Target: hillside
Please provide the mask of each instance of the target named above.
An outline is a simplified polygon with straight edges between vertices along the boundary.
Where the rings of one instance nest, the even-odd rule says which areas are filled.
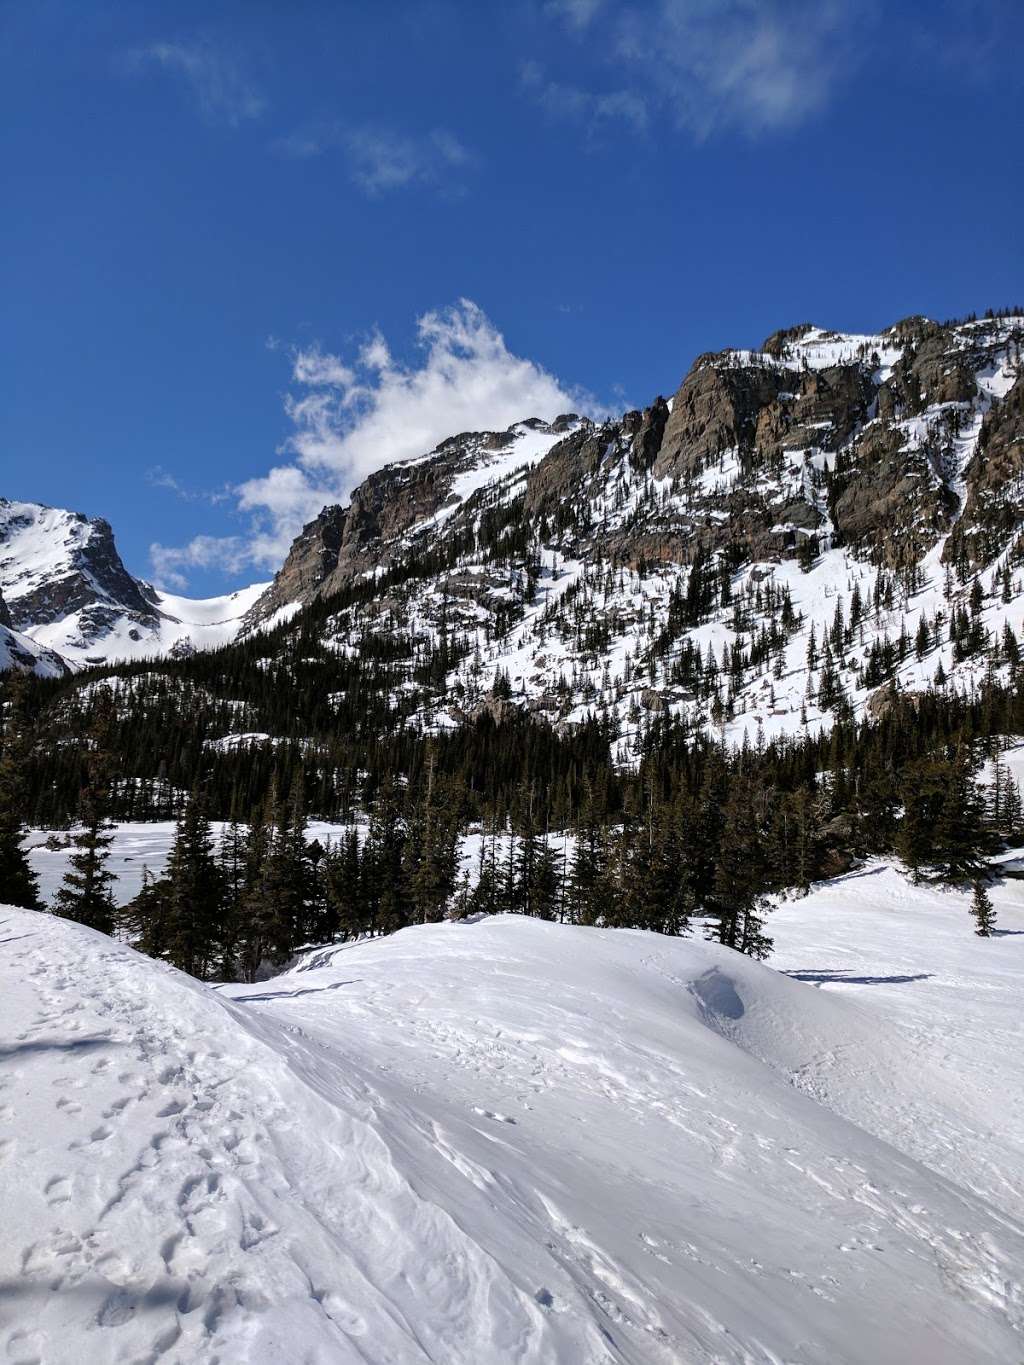
[[[1019,1188],[1010,1180],[1024,1137],[1014,1100],[1014,1003],[1021,989],[1021,936],[974,940],[959,902],[949,905],[877,874],[830,885],[777,915],[786,976],[713,945],[507,918],[408,929],[390,938],[319,952],[262,986],[206,987],[83,928],[28,912],[4,911],[3,981],[7,1009],[3,1276],[22,1288],[2,1327],[11,1359],[281,1360],[503,1362],[822,1362],[1005,1362],[1019,1346],[1021,1295],[1014,1273],[1024,1255]],[[1008,883],[998,909],[1010,930],[1024,928],[1019,893]]]

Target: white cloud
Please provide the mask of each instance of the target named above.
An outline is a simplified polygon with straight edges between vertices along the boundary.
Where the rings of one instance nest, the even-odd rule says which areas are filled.
[[[154,580],[160,588],[184,590],[188,585],[188,570],[214,568],[235,574],[252,562],[245,540],[241,536],[221,537],[199,535],[183,547],[168,547],[156,542],[152,543],[149,551]]]
[[[180,79],[202,114],[211,122],[220,122],[235,127],[260,117],[266,108],[266,100],[244,76],[233,58],[217,49],[205,40],[192,43],[160,42],[134,50],[128,54],[128,67],[137,72],[152,66],[161,69]]]
[[[852,63],[854,48],[851,34],[844,41],[839,34],[854,16],[852,6],[832,0],[661,0],[657,12],[655,44],[662,56],[657,68],[660,90],[681,124],[702,137],[724,127],[755,134],[798,124],[828,101],[837,78],[839,63]],[[652,37],[638,29],[635,18],[622,29],[621,51],[639,56]]]
[[[524,68],[523,85],[549,113],[578,121],[617,118],[641,131],[653,110],[658,109],[699,140],[729,130],[755,135],[798,125],[828,103],[843,78],[859,60],[861,32],[872,22],[876,0],[847,0],[644,0],[626,10],[607,11],[589,0],[555,0],[547,7],[571,23],[581,37],[591,34],[595,58],[612,62],[622,89],[609,92],[546,79],[534,63]],[[632,85],[622,77],[632,70],[637,73]]]
[[[579,31],[586,29],[604,6],[604,0],[547,0],[545,8],[549,13],[561,19],[572,29]]]
[[[294,430],[279,452],[290,459],[235,488],[238,511],[250,519],[250,533],[219,538],[200,535],[184,547],[152,546],[151,557],[156,580],[182,587],[189,568],[221,568],[236,575],[244,568],[277,569],[297,532],[327,503],[347,501],[353,487],[372,471],[392,462],[424,455],[449,436],[468,430],[502,430],[527,417],[549,419],[569,411],[600,413],[604,411],[588,393],[567,388],[541,366],[510,351],[504,338],[478,306],[465,298],[453,306],[427,313],[416,321],[419,362],[408,366],[396,361],[383,335],[374,332],[348,361],[314,346],[293,352],[291,376],[296,387],[285,402]]]
[[[472,168],[478,158],[450,131],[439,127],[424,134],[411,135],[376,126],[350,127],[336,122],[316,124],[274,141],[273,149],[291,158],[308,159],[339,150],[346,158],[352,180],[371,198],[415,185],[450,187],[453,177]]]
[[[541,65],[532,61],[522,65],[520,76],[522,86],[542,108],[551,115],[584,124],[592,131],[597,131],[602,124],[617,123],[625,124],[634,131],[642,131],[648,124],[648,105],[645,96],[637,92],[625,89],[593,93],[573,84],[567,84],[548,79]]]

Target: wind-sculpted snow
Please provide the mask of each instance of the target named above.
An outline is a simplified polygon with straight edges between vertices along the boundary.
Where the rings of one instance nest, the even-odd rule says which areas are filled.
[[[866,1132],[787,1080],[795,1065],[848,1040],[835,1065],[849,1083],[887,1042],[888,1025],[854,1003],[708,944],[508,918],[410,929],[390,938],[312,953],[288,973],[255,986],[206,987],[92,932],[42,914],[3,911],[3,1218],[0,1344],[11,1360],[51,1362],[442,1362],[449,1365],[747,1362],[992,1365],[1020,1356],[1022,1230],[1007,1212],[886,1141],[884,1103]]]

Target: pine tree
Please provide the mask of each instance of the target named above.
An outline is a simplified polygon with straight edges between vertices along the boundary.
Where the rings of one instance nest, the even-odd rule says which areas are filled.
[[[29,750],[29,735],[26,711],[27,687],[24,675],[13,671],[8,674],[4,700],[4,725],[0,755],[0,903],[32,909],[42,908],[38,892],[38,882],[21,845],[25,830],[24,815],[26,798],[25,767]]]
[[[990,898],[981,881],[975,881],[973,888],[973,893],[970,913],[976,922],[976,935],[984,937],[992,936],[995,928],[996,920],[995,912]]]
[[[763,931],[769,904],[762,891],[766,881],[764,855],[767,844],[763,821],[768,796],[755,781],[738,776],[733,778],[725,805],[710,907],[715,923],[708,934],[720,943],[750,956],[763,959],[770,955],[773,941]]]
[[[242,908],[246,879],[246,836],[236,818],[225,826],[218,844],[216,857],[223,888],[223,908],[221,930],[221,945],[222,959],[218,974],[221,980],[234,980],[239,971],[238,955],[242,926]]]
[[[500,908],[501,882],[497,857],[497,815],[492,810],[488,828],[481,831],[480,844],[477,861],[477,879],[472,891],[469,913],[496,914]]]
[[[342,942],[358,936],[363,931],[362,904],[360,893],[360,853],[358,831],[354,826],[345,831],[337,848],[329,847],[324,857],[324,878],[327,913],[325,937],[330,941],[340,938]]]
[[[168,906],[167,958],[175,967],[203,980],[222,951],[224,884],[214,855],[212,837],[205,799],[199,790],[194,789],[179,818],[166,872]]]
[[[985,824],[983,800],[973,780],[973,764],[969,751],[962,745],[948,766],[948,776],[934,831],[935,862],[939,865],[946,880],[962,881],[971,877],[980,867],[980,855],[989,845]]]
[[[148,868],[144,866],[142,887],[137,895],[124,909],[122,916],[123,924],[133,948],[154,958],[166,958],[170,944],[170,909],[169,884],[166,879],[154,880]]]
[[[542,841],[539,853],[534,862],[532,876],[527,895],[528,904],[527,913],[543,920],[555,920],[559,914],[559,892],[560,876],[559,861],[546,836]]]
[[[114,702],[109,690],[103,688],[94,705],[93,717],[88,736],[89,749],[86,768],[86,781],[79,795],[78,821],[69,868],[57,893],[54,906],[55,913],[107,934],[113,933],[116,913],[111,888],[115,880],[107,865],[113,836],[113,826],[110,818],[112,758],[109,746],[114,716]]]
[[[444,917],[448,901],[454,892],[458,873],[459,823],[461,801],[451,785],[436,776],[436,756],[432,748],[428,760],[425,793],[410,823],[404,851],[405,870],[404,875],[413,918],[420,923],[439,922]]]
[[[243,980],[253,982],[269,951],[270,927],[273,911],[265,892],[270,845],[273,829],[272,821],[276,800],[273,788],[262,810],[257,813],[251,822],[246,840],[244,884],[240,900],[237,927],[233,935],[236,943]]]

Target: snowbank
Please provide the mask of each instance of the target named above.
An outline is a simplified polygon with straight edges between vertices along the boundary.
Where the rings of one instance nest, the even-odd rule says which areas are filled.
[[[507,919],[410,929],[390,938],[310,954],[294,971],[258,986],[205,987],[83,928],[29,911],[2,912],[4,1095],[0,1340],[15,1360],[214,1362],[443,1362],[447,1365],[649,1362],[999,1363],[1019,1356],[1020,1296],[1012,1275],[1024,1261],[1024,1234],[1008,1210],[903,1151],[895,1112],[920,1084],[912,1070],[872,1108],[872,1132],[834,1111],[831,1093],[789,1083],[831,1051],[849,1092],[875,1085],[874,1063],[892,1042],[893,1018],[706,943]],[[1024,968],[1016,936],[984,944],[1018,973]]]

